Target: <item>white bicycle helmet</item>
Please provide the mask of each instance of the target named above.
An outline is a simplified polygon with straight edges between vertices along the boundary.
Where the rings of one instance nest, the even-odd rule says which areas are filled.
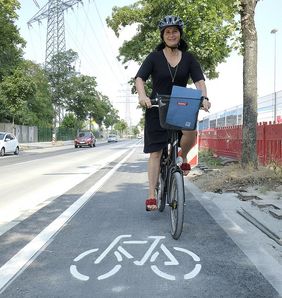
[[[177,26],[182,34],[184,23],[178,16],[168,15],[169,16],[165,16],[159,23],[159,29],[161,32],[166,28],[172,26]]]

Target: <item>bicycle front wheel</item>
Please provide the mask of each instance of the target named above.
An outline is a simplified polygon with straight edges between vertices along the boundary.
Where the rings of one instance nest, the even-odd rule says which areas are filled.
[[[184,215],[184,206],[185,198],[184,187],[183,178],[180,172],[175,172],[172,174],[171,181],[169,187],[169,198],[170,214],[171,234],[173,238],[177,240],[180,236],[182,232],[183,227]]]

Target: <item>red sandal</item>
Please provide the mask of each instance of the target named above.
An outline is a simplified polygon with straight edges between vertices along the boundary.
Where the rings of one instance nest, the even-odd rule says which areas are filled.
[[[187,176],[189,172],[191,169],[191,167],[189,163],[182,163],[182,165],[180,167],[183,172],[183,175],[186,176]]]
[[[153,211],[157,210],[157,202],[155,198],[150,198],[146,200],[145,203],[146,207],[146,211]],[[156,206],[152,208],[153,207],[149,208],[147,207],[150,206]]]

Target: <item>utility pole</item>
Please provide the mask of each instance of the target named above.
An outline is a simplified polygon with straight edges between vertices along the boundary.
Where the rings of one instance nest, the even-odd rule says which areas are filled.
[[[130,91],[129,86],[127,86],[126,93],[126,104],[125,111],[126,109],[125,114],[126,120],[128,124],[129,128],[131,128],[131,118],[130,103]]]
[[[277,116],[277,102],[276,85],[276,34],[278,31],[278,29],[272,29],[270,33],[273,34],[274,34],[274,81],[273,79],[274,83],[274,91],[273,89],[274,93],[274,122],[276,122]]]
[[[45,68],[47,68],[51,61],[52,57],[58,54],[66,51],[65,31],[64,16],[64,11],[70,8],[79,3],[83,4],[82,0],[49,0],[47,4],[40,9],[28,22],[28,26],[31,26],[35,21],[40,23],[43,19],[47,18],[47,34],[46,41],[45,64]],[[59,123],[60,121],[61,110],[60,106],[54,106],[55,111],[56,115],[54,121],[53,133],[52,140],[53,143],[56,142],[56,135],[57,117],[59,117]],[[57,91],[53,90],[53,97],[56,92]],[[57,66],[54,70],[56,71]]]

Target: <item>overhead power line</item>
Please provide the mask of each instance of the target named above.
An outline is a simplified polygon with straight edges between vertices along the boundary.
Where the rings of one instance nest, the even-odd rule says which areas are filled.
[[[40,9],[40,7],[37,1],[35,0],[33,0],[33,1],[38,8]]]
[[[106,37],[109,45],[109,47],[114,58],[116,59],[112,46],[112,45],[107,32],[105,28],[104,23],[102,19],[97,5],[95,0],[93,0],[94,2],[95,8],[101,24]],[[118,62],[117,64],[120,72],[124,78],[125,80],[124,73],[124,72],[120,64]]]

